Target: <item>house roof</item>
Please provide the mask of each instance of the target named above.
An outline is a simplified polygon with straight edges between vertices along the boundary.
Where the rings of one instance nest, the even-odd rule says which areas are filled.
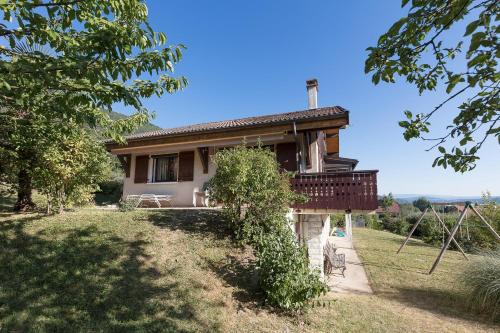
[[[126,137],[126,141],[139,141],[143,139],[174,136],[211,132],[250,127],[255,127],[269,125],[277,125],[291,123],[295,122],[299,123],[314,120],[331,119],[341,117],[347,117],[349,111],[339,106],[333,106],[292,112],[250,117],[231,120],[218,121],[173,128],[158,130],[130,135]],[[112,140],[106,140],[105,143],[112,143]]]

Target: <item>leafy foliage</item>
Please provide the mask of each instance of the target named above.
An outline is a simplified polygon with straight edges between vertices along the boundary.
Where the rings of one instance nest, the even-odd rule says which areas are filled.
[[[290,205],[293,200],[304,200],[291,190],[289,182],[289,175],[278,171],[279,167],[274,154],[269,150],[261,147],[247,148],[243,144],[237,147],[220,151],[215,155],[214,160],[217,170],[209,185],[212,198],[223,203],[224,211],[237,238],[242,242],[252,245],[256,251],[260,273],[260,285],[265,292],[269,304],[288,310],[296,310],[304,307],[307,301],[323,293],[326,289],[318,274],[309,270],[306,249],[298,244],[286,217]]]
[[[420,197],[412,203],[414,207],[418,208],[421,212],[422,212],[431,205],[430,201],[424,197]]]
[[[396,76],[401,76],[417,87],[420,93],[436,90],[443,83],[449,96],[431,111],[414,115],[411,111],[404,111],[407,119],[399,123],[404,129],[404,138],[408,140],[418,138],[435,142],[428,150],[438,147],[440,155],[435,160],[433,166],[453,167],[455,171],[465,172],[474,168],[479,158],[477,154],[488,136],[496,137],[500,145],[500,114],[499,109],[500,73],[498,69],[499,48],[498,36],[500,29],[497,23],[500,17],[500,3],[495,0],[412,0],[402,0],[402,7],[409,6],[408,15],[395,22],[389,30],[379,38],[376,46],[368,48],[369,54],[365,64],[365,73],[373,73],[372,80],[375,85],[382,81],[394,83]],[[429,138],[424,135],[430,132],[431,118],[451,102],[460,98],[457,113],[443,136]],[[468,21],[462,40],[453,43],[451,38],[446,38],[446,33],[461,21]],[[451,140],[452,148],[448,151],[443,144]]]
[[[126,198],[128,199],[121,200],[119,203],[119,211],[123,212],[127,212],[136,210],[137,207],[139,202],[139,199],[133,198]]]
[[[181,59],[183,46],[163,47],[167,39],[164,33],[154,31],[147,21],[148,9],[142,0],[104,0],[47,2],[27,1],[11,1],[0,5],[6,23],[0,24],[0,36],[8,40],[8,45],[0,47],[0,102],[2,106],[27,112],[39,110],[52,118],[69,119],[94,127],[98,125],[106,129],[106,134],[114,139],[121,140],[121,133],[131,131],[137,126],[146,122],[150,114],[143,106],[141,100],[154,95],[159,96],[166,92],[171,93],[187,85],[186,78],[174,78],[166,74],[173,71],[173,66]],[[110,111],[114,103],[122,103],[133,108],[136,112],[131,118],[114,120],[101,110]],[[141,74],[160,74],[156,80],[140,79]],[[38,45],[48,52],[42,52],[33,45]]]
[[[392,193],[387,194],[389,195],[384,195],[382,199],[381,206],[382,206],[384,210],[386,210],[393,205],[395,201],[393,196]]]
[[[123,134],[134,132],[142,125],[146,124],[153,114],[142,105],[142,99],[174,92],[185,87],[188,81],[183,77],[177,78],[172,76],[173,68],[182,58],[183,45],[166,46],[166,35],[162,32],[155,32],[147,21],[148,12],[144,0],[38,1],[19,0],[0,3],[0,12],[5,20],[0,25],[0,38],[7,40],[0,47],[0,180],[14,184],[18,193],[17,208],[32,207],[31,194],[33,177],[38,177],[38,184],[48,185],[65,171],[55,166],[61,163],[56,156],[65,156],[65,150],[56,151],[57,147],[74,146],[79,134],[84,144],[90,144],[81,128],[96,131],[95,135],[101,135],[123,143]],[[116,103],[131,107],[135,112],[129,117],[117,117],[111,110]],[[47,169],[40,163],[48,159],[54,163]],[[59,145],[51,145],[51,151],[46,148],[51,139]],[[53,194],[53,189],[46,188],[44,192]],[[92,183],[88,183],[88,190],[94,187]]]
[[[98,183],[106,179],[111,171],[110,157],[102,145],[83,129],[73,129],[68,136],[64,136],[51,142],[47,142],[37,164],[33,171],[34,187],[47,196],[49,208],[53,206],[59,208],[60,213],[67,205],[91,203],[94,194],[99,188]]]

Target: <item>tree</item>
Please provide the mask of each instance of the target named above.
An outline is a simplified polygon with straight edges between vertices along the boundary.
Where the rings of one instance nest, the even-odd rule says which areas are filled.
[[[409,6],[408,14],[394,23],[388,31],[379,38],[376,46],[368,48],[369,54],[365,64],[365,73],[373,73],[372,80],[375,85],[382,81],[394,83],[396,76],[402,76],[410,83],[415,85],[421,94],[425,91],[434,91],[444,83],[448,96],[433,109],[415,115],[409,111],[404,111],[407,119],[399,123],[404,130],[404,138],[408,140],[417,138],[433,142],[428,151],[437,147],[439,154],[432,166],[453,167],[456,172],[465,172],[474,168],[479,158],[478,153],[489,135],[495,137],[500,145],[500,119],[499,96],[500,73],[497,60],[500,54],[498,35],[500,28],[497,23],[500,16],[500,3],[496,0],[411,0],[402,0],[402,7]],[[458,102],[457,113],[443,135],[426,136],[430,131],[432,117],[454,102]],[[447,34],[453,26],[458,26],[461,21],[467,22],[462,40],[454,42]],[[445,142],[451,145],[451,149],[444,147]]]
[[[389,195],[385,195],[383,196],[381,205],[384,210],[386,210],[394,204],[394,200],[395,201],[393,196],[392,193],[387,194]]]
[[[35,188],[47,196],[47,213],[51,213],[51,208],[55,207],[59,213],[63,213],[64,207],[75,204],[84,204],[92,201],[93,193],[100,189],[98,184],[111,174],[111,158],[101,143],[85,129],[79,128],[73,123],[64,125],[68,127],[76,127],[61,135],[60,131],[54,131],[50,141],[46,140],[46,145],[39,158],[39,162],[33,172],[33,181]]]
[[[431,205],[430,201],[428,200],[424,197],[421,197],[414,201],[413,202],[413,206],[417,208],[422,212]]]
[[[231,226],[239,240],[252,246],[255,250],[260,277],[260,286],[265,291],[267,303],[287,310],[297,310],[305,306],[308,300],[318,296],[326,291],[326,287],[317,273],[310,271],[306,249],[298,243],[286,217],[291,203],[302,198],[293,192],[290,186],[290,174],[280,173],[274,153],[262,147],[250,148],[241,145],[233,149],[226,149],[215,154],[214,163],[218,166],[209,186],[212,198],[223,204],[223,210],[231,222]]]
[[[57,126],[69,121],[92,128],[102,128],[106,136],[123,143],[122,135],[147,122],[152,114],[141,104],[144,98],[174,92],[186,86],[187,79],[172,77],[173,67],[182,57],[183,45],[165,47],[166,35],[151,28],[147,20],[147,8],[143,0],[85,0],[65,1],[17,0],[0,4],[0,9],[4,17],[4,23],[0,23],[0,36],[8,42],[0,46],[0,114],[5,124],[14,124],[15,129],[36,127],[39,121]],[[29,197],[31,190],[29,179],[33,166],[23,162],[18,177],[18,209],[31,205]],[[20,146],[15,144],[16,131],[0,134],[1,155],[9,153],[23,159],[23,149],[31,146]],[[113,105],[119,103],[133,108],[135,112],[130,118],[113,120],[109,115]],[[30,158],[36,154],[30,151],[26,155]],[[143,78],[143,74],[148,74],[148,79]]]

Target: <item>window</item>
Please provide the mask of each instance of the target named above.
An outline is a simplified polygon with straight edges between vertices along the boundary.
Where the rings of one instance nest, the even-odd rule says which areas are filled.
[[[168,155],[154,156],[153,159],[154,163],[153,164],[153,182],[172,182],[177,181],[178,159],[178,154]]]

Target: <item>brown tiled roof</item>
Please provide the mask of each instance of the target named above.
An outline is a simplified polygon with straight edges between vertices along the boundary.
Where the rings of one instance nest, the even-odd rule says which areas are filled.
[[[218,121],[160,130],[135,134],[126,137],[127,140],[139,140],[143,138],[149,138],[179,135],[222,130],[241,128],[255,126],[281,124],[295,122],[299,123],[303,121],[327,119],[335,118],[347,115],[348,111],[340,106],[334,106],[284,113],[250,117],[232,120]],[[112,142],[107,140],[106,143]]]

